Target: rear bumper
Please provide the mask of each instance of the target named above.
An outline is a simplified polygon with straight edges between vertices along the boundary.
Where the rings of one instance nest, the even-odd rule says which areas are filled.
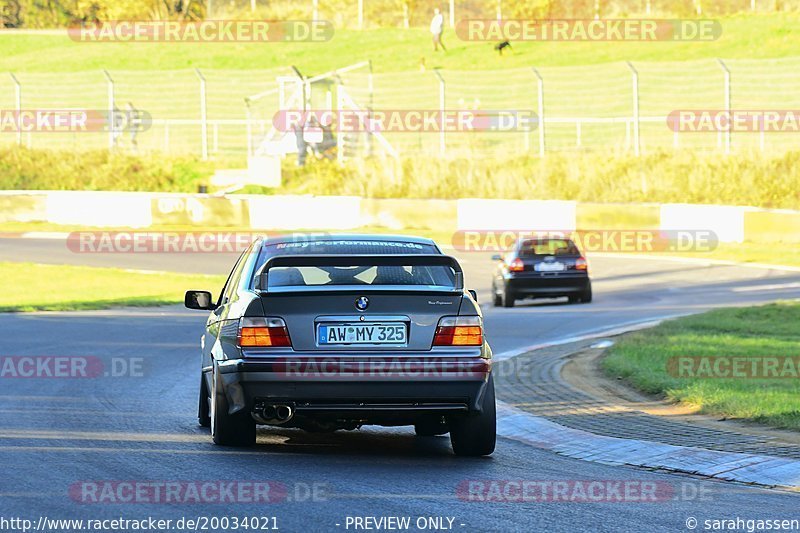
[[[525,273],[524,275],[509,277],[506,282],[511,290],[516,294],[522,296],[532,296],[536,295],[549,296],[561,296],[575,294],[585,291],[591,282],[587,274],[553,274]]]
[[[491,361],[478,357],[409,358],[399,363],[397,359],[373,358],[336,358],[332,357],[306,358],[281,357],[270,360],[255,361],[243,359],[224,361],[217,366],[232,413],[243,409],[252,410],[254,405],[265,403],[284,403],[293,405],[298,415],[319,416],[345,416],[350,417],[395,415],[442,414],[457,412],[480,412],[481,402],[491,370]]]

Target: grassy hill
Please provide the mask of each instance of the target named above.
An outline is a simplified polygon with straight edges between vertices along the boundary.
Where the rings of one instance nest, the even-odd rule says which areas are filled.
[[[432,51],[429,33],[424,29],[403,29],[387,28],[363,31],[338,30],[331,41],[322,43],[207,43],[78,43],[70,40],[64,31],[63,35],[51,32],[40,34],[0,32],[0,71],[29,72],[71,72],[112,68],[118,70],[172,70],[198,67],[203,68],[256,70],[296,65],[304,74],[311,75],[367,59],[372,59],[375,73],[418,70],[422,57],[428,69],[438,67],[457,70],[500,69],[530,66],[562,66],[595,64],[625,60],[636,61],[676,61],[719,57],[749,59],[786,57],[800,54],[800,14],[758,14],[721,18],[722,34],[717,41],[707,42],[514,42],[514,53],[500,58],[490,42],[461,42],[449,28],[443,36],[449,52],[436,54]]]

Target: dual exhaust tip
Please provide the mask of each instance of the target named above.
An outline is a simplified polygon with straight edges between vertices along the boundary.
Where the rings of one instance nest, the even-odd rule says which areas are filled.
[[[284,404],[267,404],[255,413],[260,422],[271,424],[280,424],[285,423],[292,419],[294,415],[294,409],[292,406]]]

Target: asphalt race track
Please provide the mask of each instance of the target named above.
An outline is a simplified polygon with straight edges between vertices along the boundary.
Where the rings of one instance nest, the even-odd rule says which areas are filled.
[[[330,434],[309,434],[292,430],[260,430],[257,448],[243,450],[214,447],[206,430],[196,425],[199,341],[206,314],[172,307],[72,313],[9,314],[0,316],[4,356],[87,356],[103,363],[96,379],[3,379],[0,383],[0,451],[4,460],[0,477],[0,516],[16,516],[36,521],[41,517],[94,519],[119,518],[275,517],[281,531],[359,531],[347,517],[418,517],[452,518],[451,531],[688,531],[687,519],[715,519],[774,519],[797,518],[798,495],[746,486],[568,459],[500,437],[495,455],[477,460],[453,457],[447,437],[416,438],[410,428],[392,429],[373,428]],[[559,301],[523,303],[512,309],[485,308],[487,335],[496,353],[509,355],[533,345],[651,319],[697,312],[716,306],[739,305],[800,296],[800,273],[627,256],[590,258],[596,299],[589,305],[567,305]],[[594,503],[478,502],[460,500],[460,487],[469,480],[521,480],[645,480],[672,486],[677,496],[657,502]],[[252,481],[281,483],[273,503],[92,503],[82,490],[94,483],[125,481],[154,482]],[[4,260],[119,266],[136,269],[226,273],[235,260],[232,255],[74,254],[59,240],[0,239]],[[467,287],[478,289],[481,302],[487,302],[491,264],[487,254],[457,254],[465,267]]]

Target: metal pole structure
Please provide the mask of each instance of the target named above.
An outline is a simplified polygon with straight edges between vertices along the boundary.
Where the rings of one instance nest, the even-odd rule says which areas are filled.
[[[250,4],[251,10],[251,12],[255,12],[256,10],[256,0],[251,0]]]
[[[358,0],[358,25],[359,29],[363,29],[364,25],[363,0]]]
[[[13,81],[15,88],[15,106],[17,114],[17,145],[20,146],[22,145],[22,138],[21,117],[22,105],[21,84],[14,74],[10,72],[9,74]]]
[[[546,147],[545,142],[544,99],[544,87],[543,78],[535,67],[531,67],[537,79],[538,93],[538,117],[539,149],[539,153],[542,158],[545,154]]]
[[[640,154],[640,125],[639,102],[639,94],[638,73],[630,62],[625,62],[631,71],[632,75],[633,112],[634,154],[639,157]]]
[[[455,28],[455,0],[450,0],[449,3],[449,23],[451,28]]]
[[[440,122],[440,145],[439,147],[441,156],[445,156],[446,152],[446,138],[444,122],[445,108],[445,83],[444,79],[441,75],[438,68],[433,71],[439,80],[440,93],[439,98]]]
[[[208,160],[208,136],[207,131],[208,127],[207,120],[207,100],[206,81],[198,67],[195,71],[200,83],[200,109],[201,131],[201,151],[203,160]]]
[[[117,115],[116,110],[114,90],[114,81],[107,70],[103,69],[104,75],[107,81],[108,107],[109,127],[109,150],[113,149],[116,141],[115,137],[116,119]]]
[[[252,117],[251,102],[249,98],[245,98],[246,112],[246,134],[247,138],[246,142],[247,148],[247,154],[248,158],[253,155],[252,138]]]
[[[731,109],[731,79],[730,72],[725,63],[721,59],[717,59],[717,61],[723,71],[724,79],[724,106],[729,118],[730,123]],[[726,155],[730,153],[731,143],[731,129],[730,125],[724,133],[724,147]]]
[[[317,21],[319,20],[318,7],[318,0],[312,0],[312,20],[316,22]]]
[[[368,72],[369,114],[370,119],[372,118],[372,114],[374,110],[374,99],[373,68],[372,61],[368,59]],[[372,155],[372,138],[369,131],[366,135],[367,143],[367,155],[370,156]]]
[[[496,16],[498,21],[502,21],[502,0],[497,0],[496,5]]]
[[[404,29],[409,29],[410,24],[409,21],[409,13],[408,4],[407,2],[403,2],[403,21]]]
[[[311,89],[310,84],[296,66],[292,65],[291,67],[295,74],[298,78],[301,85],[302,95],[302,110],[303,112],[307,111],[310,107],[311,98],[310,89]],[[283,106],[280,107],[283,109]]]
[[[344,139],[345,131],[340,131],[336,138],[337,144],[337,161],[340,165],[344,163]],[[342,88],[340,84],[336,84],[336,97],[337,101],[336,110],[336,116],[339,117],[342,106],[342,93],[341,95]]]

